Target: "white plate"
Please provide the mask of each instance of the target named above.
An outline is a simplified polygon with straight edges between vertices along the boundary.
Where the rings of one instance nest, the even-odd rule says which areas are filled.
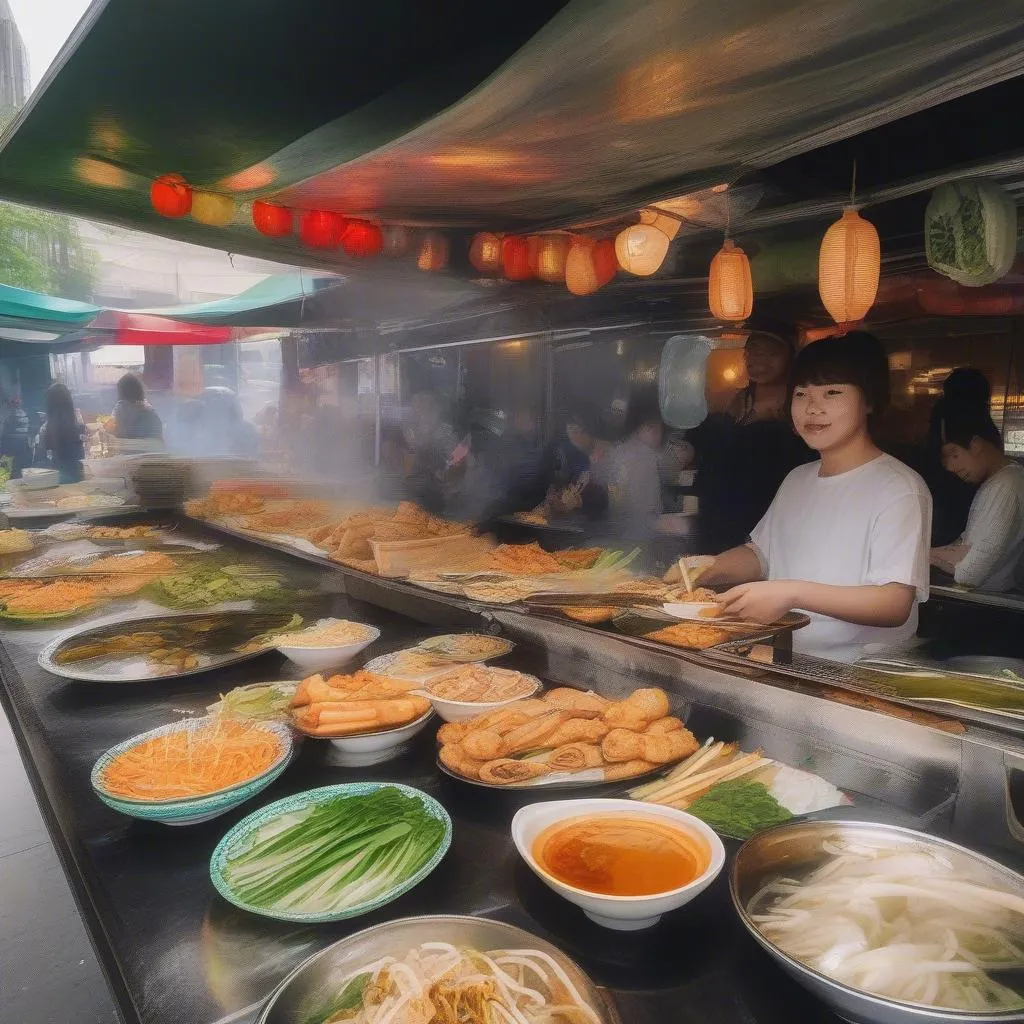
[[[348,767],[366,767],[387,761],[403,753],[413,738],[423,730],[435,716],[432,708],[411,723],[394,729],[356,735],[333,737],[318,736],[299,730],[306,738],[324,740],[332,744],[333,749],[329,759],[332,764]]]

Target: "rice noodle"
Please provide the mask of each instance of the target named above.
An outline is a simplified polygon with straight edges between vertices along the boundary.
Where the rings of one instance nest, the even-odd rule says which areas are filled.
[[[345,975],[338,987],[339,994],[358,977],[366,977],[359,1007],[340,1009],[323,1024],[427,1024],[555,1024],[602,1024],[599,1015],[586,1002],[561,966],[551,956],[538,950],[495,950],[487,953],[436,942],[424,944],[409,951],[401,961],[389,956]],[[537,988],[526,985],[527,976],[538,979]]]
[[[762,888],[748,903],[748,914],[765,936],[789,955],[841,983],[898,1001],[955,1010],[1024,1009],[1024,997],[987,976],[986,969],[1024,968],[1024,897],[979,882],[970,872],[955,867],[949,856],[922,845],[892,847],[859,840],[855,842],[831,841],[821,847],[831,858],[800,881],[782,876]]]

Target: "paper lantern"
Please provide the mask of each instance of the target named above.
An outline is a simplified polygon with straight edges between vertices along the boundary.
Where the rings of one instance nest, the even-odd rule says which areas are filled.
[[[292,233],[294,225],[294,214],[289,208],[263,201],[255,201],[252,206],[252,222],[258,232],[268,237],[286,237]]]
[[[188,214],[192,207],[192,190],[182,176],[175,174],[167,174],[159,177],[152,183],[150,192],[151,204],[156,212],[162,216],[172,218],[179,218]]]
[[[880,239],[875,227],[859,215],[855,209],[847,208],[841,218],[830,226],[822,241],[819,253],[819,292],[823,305],[837,323],[847,323],[862,320],[873,304],[877,293],[880,274]]]
[[[417,261],[417,265],[421,270],[434,272],[442,270],[446,265],[449,257],[449,244],[447,239],[444,235],[434,232],[429,232],[423,238],[420,245]]]
[[[226,226],[233,221],[235,209],[234,202],[230,197],[208,192],[195,192],[193,197],[191,213],[194,220],[207,226],[220,227]]]
[[[407,255],[412,247],[412,234],[407,228],[400,226],[390,226],[382,229],[382,250],[384,255],[391,258],[398,258]]]
[[[543,241],[543,235],[531,235],[527,237],[528,255],[528,265],[531,277],[536,277],[538,272],[540,251]]]
[[[668,252],[671,239],[662,230],[650,224],[637,224],[625,229],[618,234],[615,241],[615,248],[618,265],[628,272],[638,276],[647,276],[656,272],[662,265]]]
[[[595,243],[592,252],[592,258],[599,285],[601,288],[615,278],[619,268],[614,241],[610,239],[605,239]]]
[[[570,246],[566,259],[565,278],[567,288],[571,293],[582,296],[593,293],[606,284],[614,277],[617,269],[617,260],[615,254],[614,243],[610,240],[598,241],[584,238],[574,240]]]
[[[516,236],[508,236],[502,240],[502,267],[504,274],[509,280],[520,281],[529,279],[532,275],[529,264],[529,246],[527,238]]]
[[[547,235],[542,237],[538,253],[536,275],[539,279],[551,283],[559,283],[565,281],[566,271],[566,263],[570,245],[568,237],[561,235]]]
[[[339,245],[346,226],[345,218],[338,214],[331,211],[312,210],[305,213],[301,216],[299,233],[304,244],[314,248],[333,248]]]
[[[499,235],[487,232],[480,232],[473,236],[469,251],[469,261],[474,268],[481,273],[487,274],[499,272],[502,268],[502,241]]]
[[[727,239],[711,263],[708,289],[709,307],[713,316],[722,320],[738,322],[744,321],[751,315],[753,303],[753,288],[749,261],[743,250]]]
[[[380,227],[370,222],[361,220],[350,220],[347,225],[341,240],[342,247],[348,255],[357,258],[366,258],[378,255],[383,247],[383,236]]]

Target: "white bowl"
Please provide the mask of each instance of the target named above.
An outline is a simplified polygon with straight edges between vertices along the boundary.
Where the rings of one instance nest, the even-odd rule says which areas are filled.
[[[701,820],[682,811],[657,805],[628,800],[594,798],[534,803],[521,808],[514,816],[511,827],[512,837],[520,854],[537,876],[554,891],[581,908],[588,918],[607,929],[634,931],[654,926],[662,915],[686,905],[711,884],[723,868],[725,861],[724,846],[715,832]],[[707,869],[689,884],[665,893],[643,896],[611,896],[592,893],[563,883],[544,871],[533,857],[533,846],[541,832],[555,823],[591,815],[612,814],[661,818],[702,840],[710,855]]]
[[[529,692],[517,697],[495,702],[475,702],[446,700],[435,696],[429,691],[429,681],[422,684],[416,692],[420,693],[429,700],[440,717],[446,722],[458,722],[468,720],[499,708],[536,695],[543,686],[542,682],[534,677],[526,676],[534,681],[534,688]]]
[[[350,644],[330,646],[292,646],[285,644],[277,644],[275,648],[300,667],[311,672],[316,672],[341,666],[350,661],[381,636],[381,632],[377,627],[366,626],[368,633],[365,639]]]
[[[680,603],[665,603],[662,607],[666,613],[680,619],[702,621],[713,623],[721,611],[721,606],[716,602],[684,602]],[[711,611],[715,614],[706,614]]]
[[[321,737],[303,733],[310,738],[327,740],[334,747],[330,759],[331,763],[347,767],[363,767],[378,764],[401,754],[415,736],[421,732],[433,718],[433,710],[428,710],[425,714],[407,725],[394,729],[358,735],[333,737]]]

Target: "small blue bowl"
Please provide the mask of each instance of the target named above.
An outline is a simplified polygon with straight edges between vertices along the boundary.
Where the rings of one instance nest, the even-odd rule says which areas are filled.
[[[91,772],[91,784],[99,799],[114,810],[131,817],[175,826],[197,824],[227,813],[253,797],[273,783],[287,768],[293,753],[293,735],[289,726],[281,723],[267,722],[252,723],[254,728],[260,728],[275,735],[281,742],[281,752],[277,760],[260,775],[252,779],[201,797],[156,801],[133,800],[117,796],[107,791],[103,786],[102,773],[113,760],[139,743],[177,731],[194,731],[208,724],[209,717],[176,722],[138,735],[111,748],[98,759]]]
[[[211,857],[210,868],[211,881],[222,897],[240,909],[273,919],[307,924],[340,921],[373,912],[408,892],[427,877],[438,865],[449,849],[452,837],[452,823],[447,811],[440,803],[420,790],[399,783],[364,782],[320,787],[279,800],[251,814],[233,827],[221,840]],[[247,840],[253,832],[282,815],[303,810],[311,805],[332,800],[340,796],[355,796],[369,794],[388,787],[396,789],[403,794],[420,800],[428,814],[444,824],[444,834],[431,858],[414,874],[383,895],[338,912],[306,913],[270,909],[249,904],[235,894],[224,876],[224,872],[230,851]]]

